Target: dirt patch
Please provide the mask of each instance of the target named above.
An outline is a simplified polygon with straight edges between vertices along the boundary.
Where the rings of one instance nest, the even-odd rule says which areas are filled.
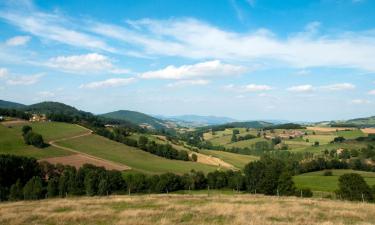
[[[14,126],[18,125],[29,124],[29,122],[25,120],[9,120],[11,121],[7,121],[1,122],[2,125],[7,126]]]
[[[375,134],[375,128],[365,128],[360,130],[363,131],[361,132],[368,134]]]
[[[323,132],[335,132],[336,130],[340,131],[345,130],[353,130],[357,128],[349,127],[308,127],[305,129],[310,130],[311,130]]]
[[[130,169],[130,168],[124,165],[117,164],[94,158],[85,155],[79,154],[75,154],[73,155],[58,157],[48,158],[40,160],[38,161],[46,161],[52,164],[56,164],[60,163],[60,164],[73,166],[77,168],[77,169],[81,167],[85,164],[90,164],[101,167],[105,167],[108,170],[117,170],[121,171]]]
[[[234,169],[234,166],[218,158],[211,156],[206,155],[199,153],[193,153],[196,154],[198,156],[197,161],[199,163],[210,165],[218,166],[221,167]]]

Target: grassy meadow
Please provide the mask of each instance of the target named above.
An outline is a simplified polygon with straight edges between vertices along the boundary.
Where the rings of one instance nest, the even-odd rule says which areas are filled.
[[[240,194],[236,195],[187,195],[172,194],[166,195],[117,196],[101,197],[87,197],[60,199],[52,199],[36,201],[27,201],[0,203],[0,225],[19,225],[23,224],[44,225],[124,225],[148,225],[155,224],[172,225],[177,224],[196,225],[231,224],[235,225],[250,224],[260,224],[264,225],[283,224],[375,224],[375,204],[336,201],[325,199],[302,199],[294,197],[272,197],[257,195]]]
[[[297,188],[309,188],[313,191],[329,192],[333,192],[338,189],[338,180],[341,175],[348,173],[357,173],[364,177],[365,181],[371,186],[375,185],[375,172],[369,172],[349,170],[332,170],[332,176],[323,176],[324,171],[320,171],[307,173],[295,176],[293,178]]]
[[[62,141],[56,143],[62,146],[74,149],[81,152],[101,158],[129,166],[136,171],[151,174],[157,174],[167,172],[174,172],[178,174],[189,172],[193,169],[205,172],[215,171],[217,167],[194,162],[190,162],[177,160],[171,160],[154,155],[136,148],[112,141],[103,137],[95,135],[90,135],[69,140]]]
[[[56,148],[52,146],[42,149],[37,148],[33,146],[25,144],[22,136],[21,127],[7,127],[0,124],[0,154],[11,154],[23,156],[32,157],[39,159],[52,157],[65,156],[72,154],[71,152]]]

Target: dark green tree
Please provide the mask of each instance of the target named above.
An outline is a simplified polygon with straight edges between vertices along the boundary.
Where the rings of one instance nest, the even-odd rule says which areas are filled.
[[[373,196],[370,188],[361,175],[355,173],[351,173],[349,174],[345,174],[339,177],[339,188],[336,193],[343,199],[353,201],[359,201],[363,200],[365,201],[369,201],[373,200]]]
[[[23,188],[21,183],[20,180],[17,180],[17,182],[11,186],[10,190],[9,199],[13,201],[20,200],[24,199],[23,198]]]
[[[25,200],[37,200],[43,198],[43,188],[42,181],[40,177],[33,177],[27,182],[23,189],[24,197]]]
[[[293,182],[291,174],[288,172],[284,172],[280,175],[279,179],[278,184],[277,190],[278,189],[280,195],[290,196],[295,194],[296,192],[296,190],[294,182]]]
[[[47,194],[48,198],[52,198],[55,197],[59,195],[59,179],[57,177],[53,177],[49,179],[47,185]]]

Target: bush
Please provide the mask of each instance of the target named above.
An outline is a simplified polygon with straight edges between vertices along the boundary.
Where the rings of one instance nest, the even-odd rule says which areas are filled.
[[[31,131],[28,131],[24,136],[24,140],[26,144],[36,146],[34,147],[42,148],[46,146],[46,144],[44,142],[43,137],[39,134],[35,133]]]
[[[333,175],[332,171],[328,170],[325,170],[323,174],[323,176],[332,176]]]
[[[193,153],[191,156],[191,160],[195,162],[196,162],[198,158],[196,154]]]
[[[340,198],[347,200],[354,201],[369,201],[373,200],[373,197],[372,192],[370,188],[361,175],[355,173],[351,173],[349,174],[345,174],[339,177],[339,190],[336,191]]]

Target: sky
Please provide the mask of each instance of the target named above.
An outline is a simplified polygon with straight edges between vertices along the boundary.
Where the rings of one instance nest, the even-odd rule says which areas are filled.
[[[375,0],[287,0],[283,1],[261,0],[232,0],[202,1],[180,0],[129,1],[123,0],[101,1],[75,0],[34,1],[28,0],[12,1],[0,0],[0,99],[28,104],[44,101],[59,101],[96,114],[125,109],[166,116],[189,114],[226,116],[241,120],[276,119],[296,121],[315,121],[348,119],[375,115]]]

